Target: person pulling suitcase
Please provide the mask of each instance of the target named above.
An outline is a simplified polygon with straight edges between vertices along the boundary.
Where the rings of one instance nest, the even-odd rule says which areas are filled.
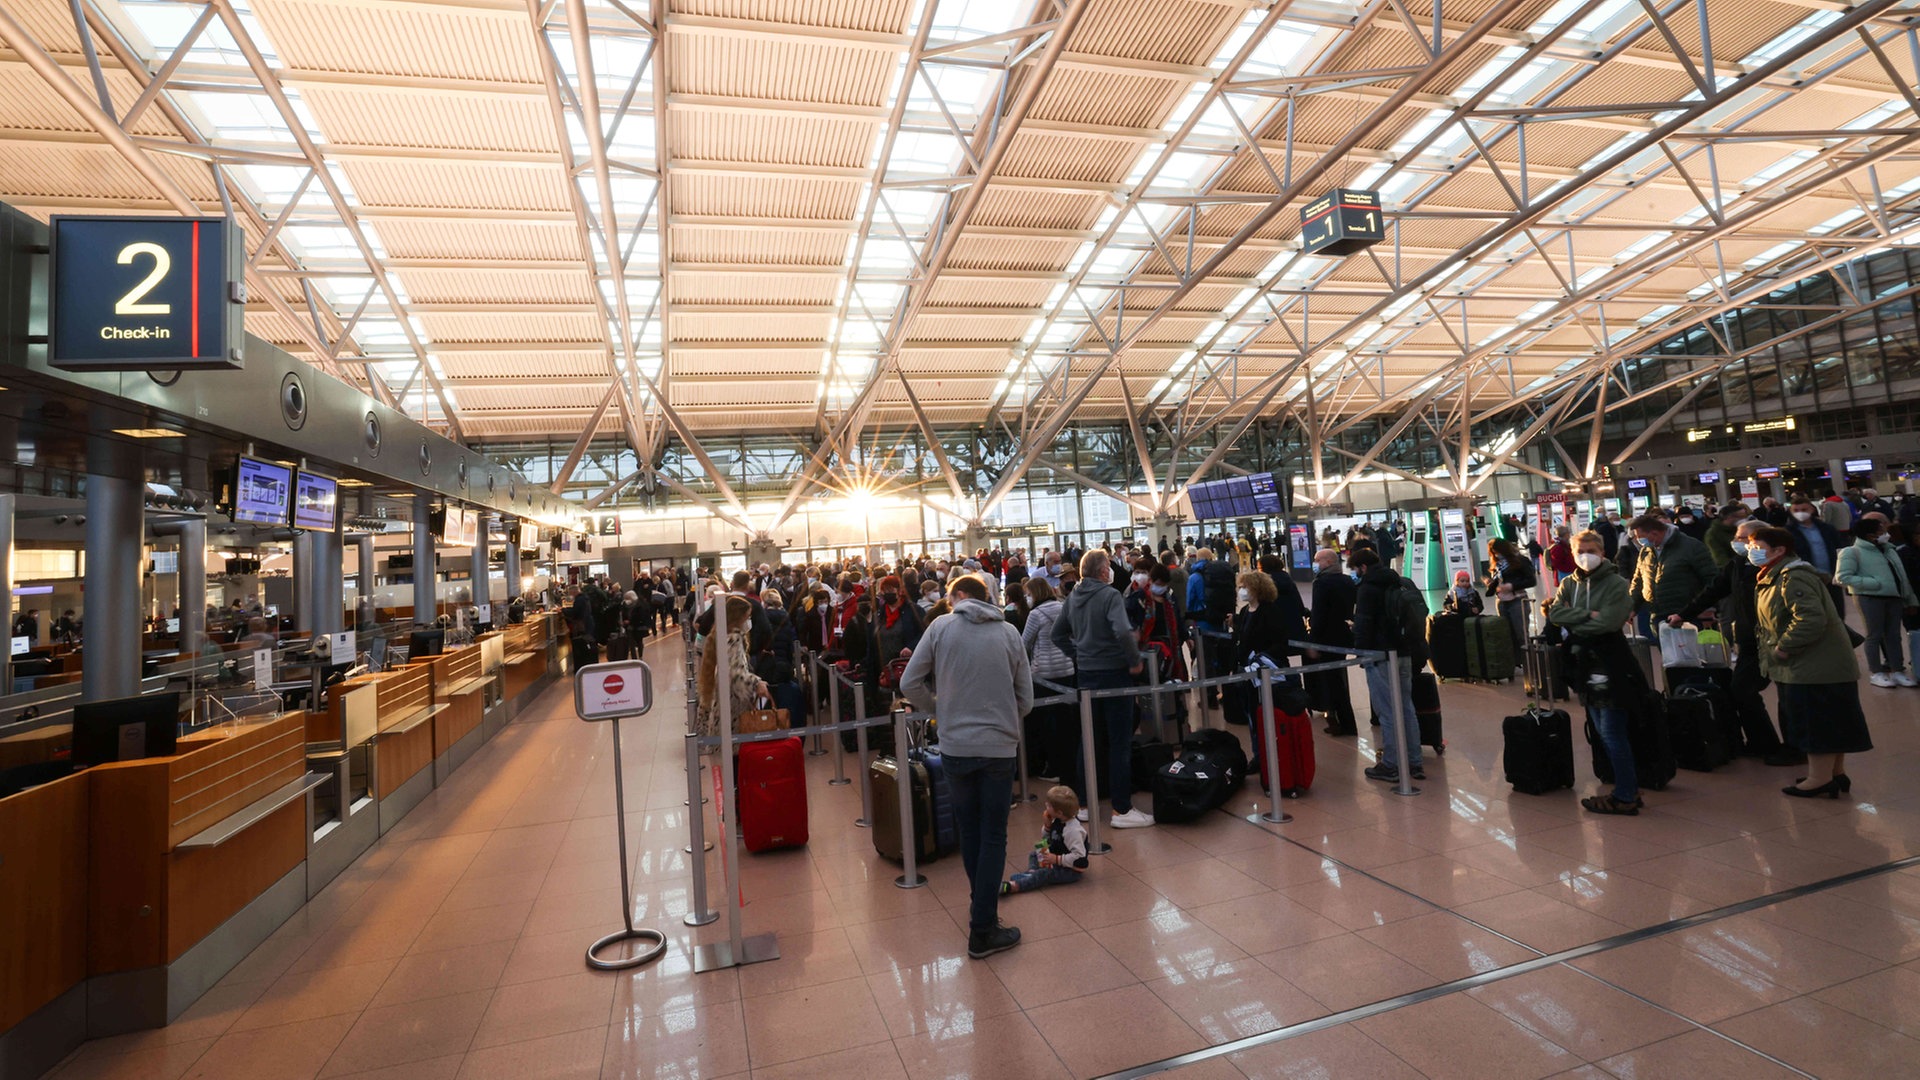
[[[1634,702],[1645,700],[1651,693],[1621,628],[1632,613],[1634,604],[1627,582],[1614,565],[1606,560],[1601,535],[1588,529],[1575,538],[1576,573],[1562,579],[1554,597],[1546,603],[1547,620],[1572,634],[1575,681],[1603,745],[1614,775],[1613,791],[1581,799],[1582,807],[1597,814],[1634,816],[1645,806],[1640,796],[1637,762],[1630,729]]]

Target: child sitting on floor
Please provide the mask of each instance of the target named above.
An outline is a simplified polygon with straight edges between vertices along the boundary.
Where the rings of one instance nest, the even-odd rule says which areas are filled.
[[[1079,805],[1073,790],[1066,786],[1055,786],[1046,792],[1043,813],[1043,838],[1029,855],[1029,870],[1015,875],[1001,885],[1001,894],[1032,891],[1048,885],[1068,884],[1078,880],[1088,867],[1087,836],[1086,826],[1078,819]]]

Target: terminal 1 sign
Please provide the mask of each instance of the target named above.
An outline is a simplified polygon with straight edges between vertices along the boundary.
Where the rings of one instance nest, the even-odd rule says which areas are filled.
[[[245,292],[236,275],[244,265],[241,229],[228,219],[148,216],[56,216],[51,219],[51,305],[49,361],[56,368],[77,371],[236,369],[241,368]]]

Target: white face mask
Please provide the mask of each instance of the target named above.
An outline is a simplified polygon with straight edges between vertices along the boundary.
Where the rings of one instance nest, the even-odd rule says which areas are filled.
[[[1143,573],[1136,573],[1132,575],[1131,580],[1136,587],[1144,589],[1148,584],[1150,580],[1150,575]]]
[[[1811,511],[1801,511],[1797,510],[1792,512],[1792,517],[1801,522],[1805,522],[1811,519],[1812,515]]]
[[[1582,569],[1589,571],[1596,569],[1604,560],[1604,556],[1600,554],[1591,552],[1582,552],[1575,555],[1576,564]]]
[[[1730,542],[1730,546],[1734,555],[1744,558],[1747,547],[1747,543],[1742,540],[1735,540]]]
[[[1249,590],[1242,588],[1237,590],[1237,595],[1238,601],[1242,606],[1251,603],[1252,598]]]

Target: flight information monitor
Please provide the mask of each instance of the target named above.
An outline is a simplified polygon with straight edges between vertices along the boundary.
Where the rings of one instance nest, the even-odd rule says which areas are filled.
[[[232,515],[235,522],[264,525],[284,525],[288,523],[293,471],[286,466],[241,456],[237,470]]]
[[[292,522],[297,529],[332,532],[337,527],[337,481],[333,478],[300,470],[296,476]]]
[[[1224,482],[1233,517],[1250,517],[1256,514],[1252,487],[1249,477],[1232,477]]]
[[[1255,473],[1248,478],[1251,483],[1255,513],[1259,515],[1281,515],[1284,510],[1279,488],[1279,480],[1271,473]]]
[[[242,229],[225,219],[152,216],[55,216],[51,218],[51,304],[49,362],[55,368],[84,371],[205,369],[239,369],[242,357],[244,304]]]

